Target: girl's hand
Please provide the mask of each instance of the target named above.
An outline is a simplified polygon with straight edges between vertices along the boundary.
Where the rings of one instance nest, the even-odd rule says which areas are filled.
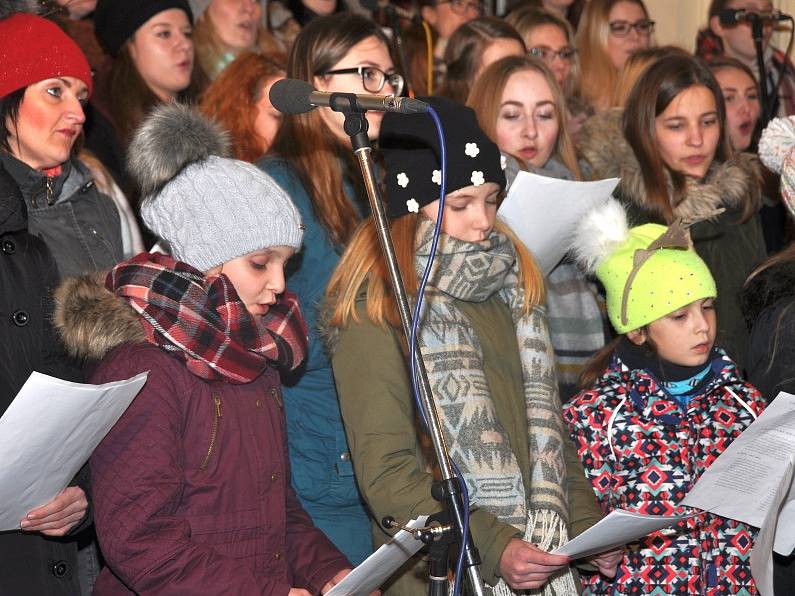
[[[622,560],[624,555],[624,548],[623,547],[611,551],[607,551],[586,559],[589,562],[595,565],[601,574],[609,578],[614,578],[616,574],[618,566]]]
[[[345,577],[353,570],[349,568],[348,569],[344,569],[337,573],[330,581],[325,584],[321,590],[321,594],[325,594]],[[376,590],[369,595],[372,596],[380,596],[381,594],[380,590]],[[288,596],[304,596],[302,595],[293,595],[291,590],[291,594]]]
[[[513,589],[536,589],[542,587],[553,573],[569,564],[568,556],[554,555],[545,552],[533,545],[515,537],[507,545],[500,558],[499,569],[502,579]]]
[[[21,520],[20,527],[24,532],[39,532],[48,536],[64,536],[85,517],[88,505],[85,493],[81,488],[74,486],[66,488],[63,492],[50,502],[29,512],[25,518]]]
[[[308,591],[304,589],[300,588],[291,588],[288,593],[288,596],[312,596],[312,594]]]

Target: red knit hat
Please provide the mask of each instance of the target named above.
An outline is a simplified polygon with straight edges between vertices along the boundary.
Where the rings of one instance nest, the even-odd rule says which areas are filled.
[[[10,93],[46,79],[63,76],[75,77],[86,84],[90,94],[92,87],[91,71],[87,59],[76,43],[52,21],[29,13],[17,13],[0,21],[0,97],[4,97]]]

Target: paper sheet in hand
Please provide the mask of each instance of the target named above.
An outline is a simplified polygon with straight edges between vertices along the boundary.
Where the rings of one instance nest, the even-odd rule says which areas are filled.
[[[552,554],[567,555],[573,559],[585,557],[607,551],[637,540],[653,532],[673,525],[696,514],[672,516],[654,516],[620,510],[614,510],[592,527],[552,552]]]
[[[0,531],[17,530],[21,519],[31,510],[49,502],[65,488],[144,385],[148,373],[143,373],[127,380],[98,385],[72,383],[34,372],[29,378],[0,420]]]
[[[424,546],[422,542],[416,539],[408,532],[402,530],[395,534],[391,541],[382,546],[329,591],[325,596],[351,596],[366,595],[376,590],[406,561]],[[423,527],[427,520],[427,516],[421,516],[405,525],[411,528]]]
[[[557,265],[569,249],[576,226],[585,214],[608,199],[619,182],[617,178],[589,182],[567,181],[525,172],[519,172],[498,212],[498,217],[508,224],[532,253],[545,276]]]

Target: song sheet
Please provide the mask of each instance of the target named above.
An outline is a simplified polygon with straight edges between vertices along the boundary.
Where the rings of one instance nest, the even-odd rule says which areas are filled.
[[[559,263],[569,249],[576,226],[585,214],[608,199],[619,182],[618,178],[587,182],[561,180],[520,171],[498,211],[498,217],[510,226],[534,256],[545,276]]]
[[[648,515],[622,510],[614,510],[592,527],[552,552],[552,554],[566,555],[573,559],[581,558],[607,551],[637,540],[651,533],[673,525],[696,514],[691,514],[671,516],[658,516]]]
[[[99,385],[72,383],[34,372],[26,382],[0,420],[0,531],[17,530],[22,519],[29,511],[47,503],[65,489],[99,443],[126,409],[146,382],[148,373],[142,373],[130,379]]]
[[[762,595],[772,595],[772,550],[788,556],[795,547],[795,495],[792,490],[792,479],[795,466],[795,396],[782,392],[756,421],[719,456],[702,476],[683,501],[683,505],[695,507],[761,528],[751,555],[753,576]]]
[[[406,530],[400,530],[389,542],[378,549],[328,592],[324,596],[365,596],[376,590],[404,563],[425,545]],[[421,516],[405,525],[410,528],[424,527],[428,516]]]

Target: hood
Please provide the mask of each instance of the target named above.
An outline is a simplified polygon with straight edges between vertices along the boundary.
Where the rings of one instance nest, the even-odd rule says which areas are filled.
[[[791,258],[771,265],[749,279],[746,283],[741,295],[741,307],[747,324],[750,329],[765,309],[776,306],[780,301],[792,301],[795,297],[795,261]]]
[[[71,356],[98,362],[114,348],[125,343],[137,343],[147,340],[137,314],[126,301],[117,297],[104,287],[105,272],[87,276],[66,279],[55,292],[55,305],[54,322]]]
[[[614,108],[590,118],[584,125],[580,135],[579,152],[587,161],[592,168],[595,179],[614,177],[621,178],[620,191],[624,199],[643,210],[662,218],[663,214],[646,200],[646,189],[639,163],[623,134],[622,128],[623,108]],[[688,180],[684,198],[673,209],[675,217],[698,219],[709,216],[719,207],[732,211],[742,211],[747,201],[759,196],[759,173],[758,158],[752,154],[736,153],[723,163],[713,162],[704,182]]]

